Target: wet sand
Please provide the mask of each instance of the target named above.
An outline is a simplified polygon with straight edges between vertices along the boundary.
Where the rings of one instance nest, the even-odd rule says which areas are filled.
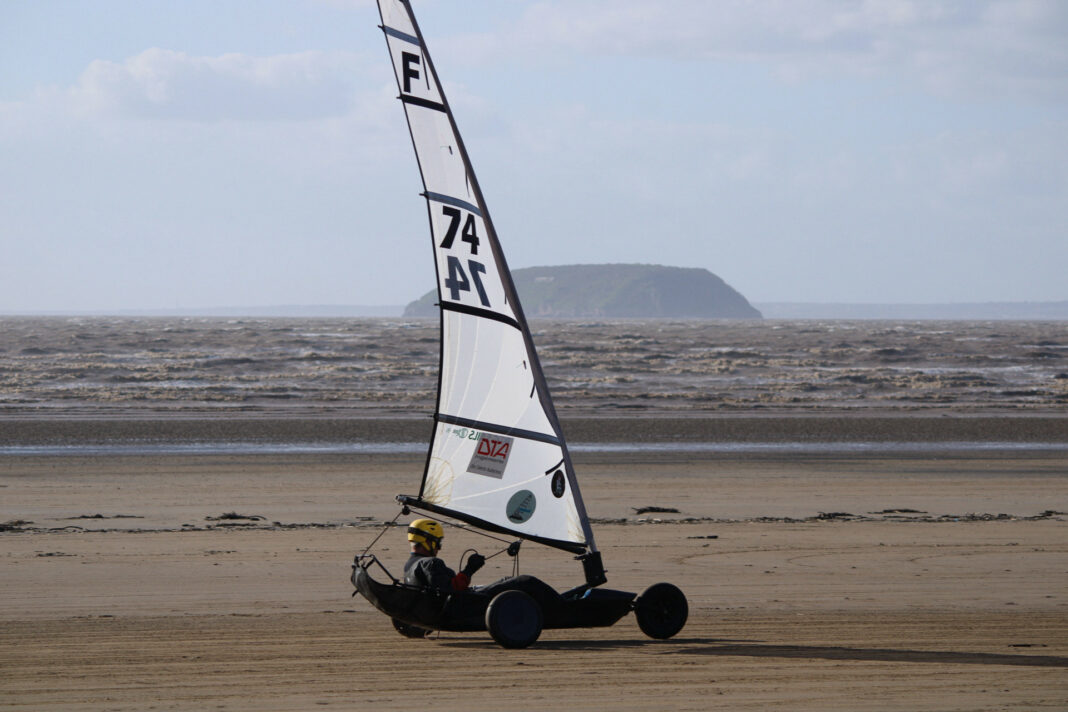
[[[940,415],[888,413],[801,415],[712,415],[697,413],[677,415],[562,414],[562,426],[570,444],[579,447],[609,443],[945,443],[1060,444],[1068,444],[1068,411],[1051,413]],[[133,411],[106,416],[58,417],[54,414],[0,416],[0,447],[181,444],[209,446],[222,443],[301,444],[409,443],[425,445],[432,428],[430,415],[400,417],[378,412],[365,417],[231,415],[224,417],[139,415]]]
[[[577,454],[576,467],[613,588],[638,591],[657,581],[674,581],[690,597],[690,622],[677,638],[664,642],[645,639],[630,616],[607,630],[549,631],[528,651],[503,651],[484,634],[444,634],[433,640],[404,640],[365,600],[350,597],[349,562],[397,512],[392,496],[417,489],[421,457],[353,454],[42,457],[0,457],[0,543],[0,710],[283,710],[433,707],[472,710],[529,709],[957,710],[1066,709],[1068,701],[1068,454],[1058,451],[819,455]],[[565,554],[527,544],[520,557],[523,570],[562,588],[577,583],[581,569]],[[444,555],[450,565],[468,545],[490,552],[495,542],[451,528]],[[376,550],[396,571],[404,558],[403,529],[389,531]],[[432,700],[413,693],[413,669],[431,665]],[[502,555],[477,576],[485,581],[508,572]],[[651,505],[678,509],[679,513],[637,514],[634,509]]]

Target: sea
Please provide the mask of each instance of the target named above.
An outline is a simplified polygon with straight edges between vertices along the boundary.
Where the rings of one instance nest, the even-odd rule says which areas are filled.
[[[1068,404],[1068,321],[1040,321],[598,320],[533,320],[530,327],[554,401],[562,412],[629,412],[654,414],[855,412],[1062,413]],[[0,317],[0,417],[209,414],[300,415],[422,414],[432,410],[437,385],[439,326],[436,319],[354,318]]]

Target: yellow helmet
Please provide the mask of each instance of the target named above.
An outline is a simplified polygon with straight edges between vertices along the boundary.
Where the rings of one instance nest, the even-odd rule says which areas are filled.
[[[444,533],[442,525],[434,520],[426,518],[422,518],[413,521],[409,526],[407,533],[407,538],[409,542],[421,544],[431,552],[433,553],[440,549]]]

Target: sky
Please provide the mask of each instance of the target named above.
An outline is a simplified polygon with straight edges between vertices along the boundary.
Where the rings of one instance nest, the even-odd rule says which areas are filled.
[[[590,263],[645,263],[708,268],[754,302],[910,303],[1068,300],[1068,4],[1059,0],[541,0],[417,0],[414,6],[511,267]],[[405,304],[434,287],[433,262],[421,184],[374,2],[362,0],[0,0],[0,313],[203,308],[223,306]]]

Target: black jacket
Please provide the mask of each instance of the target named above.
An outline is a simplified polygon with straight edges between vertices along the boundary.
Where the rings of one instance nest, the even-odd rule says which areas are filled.
[[[452,580],[457,574],[451,569],[439,558],[417,554],[413,553],[404,566],[404,579],[406,584],[429,588],[448,593],[453,591]]]

